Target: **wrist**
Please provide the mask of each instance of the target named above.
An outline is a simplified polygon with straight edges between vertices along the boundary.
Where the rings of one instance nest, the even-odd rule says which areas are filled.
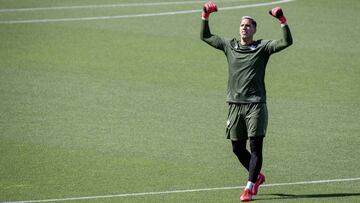
[[[283,25],[287,23],[287,18],[286,20],[285,16],[282,16],[279,18],[278,19],[281,25]]]
[[[210,13],[206,13],[205,11],[202,11],[201,16],[202,20],[208,20]]]

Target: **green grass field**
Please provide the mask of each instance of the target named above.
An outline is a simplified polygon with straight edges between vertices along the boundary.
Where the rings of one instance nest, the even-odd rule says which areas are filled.
[[[199,40],[200,12],[190,12],[185,14],[131,17],[136,14],[154,14],[202,9],[202,2],[170,0],[179,4],[148,4],[165,0],[61,0],[0,0],[0,202],[57,199],[62,202],[206,202],[221,203],[238,202],[240,189],[224,189],[224,187],[243,186],[248,176],[231,151],[230,143],[224,137],[227,109],[225,101],[227,78],[227,64],[223,54]],[[357,45],[360,31],[360,0],[297,0],[288,3],[229,10],[221,10],[210,17],[212,32],[228,38],[238,37],[239,19],[246,14],[256,18],[259,24],[256,38],[276,39],[281,36],[280,25],[266,12],[276,5],[283,7],[293,34],[294,44],[288,49],[272,57],[268,64],[266,78],[270,118],[268,133],[265,142],[263,171],[267,177],[266,185],[254,199],[263,202],[360,202],[360,136],[360,68],[360,49]],[[268,2],[273,0],[217,1],[219,8]],[[215,190],[160,194],[151,194],[157,192],[220,188]],[[61,19],[73,17],[74,21],[46,22],[26,21],[36,19]],[[131,16],[115,19],[78,20],[86,17],[121,16]],[[353,179],[345,181],[310,184],[313,180]],[[70,200],[65,198],[91,197],[106,196],[102,198]],[[281,185],[295,182],[307,182],[303,184]],[[41,8],[45,9],[15,10],[21,8]],[[139,7],[129,3],[146,3]]]

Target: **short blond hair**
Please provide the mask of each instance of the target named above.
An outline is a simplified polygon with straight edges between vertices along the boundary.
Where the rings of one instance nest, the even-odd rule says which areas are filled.
[[[257,27],[257,23],[255,19],[253,17],[249,16],[243,16],[241,19],[241,21],[245,19],[250,19],[251,20],[253,25],[255,26],[253,27]]]

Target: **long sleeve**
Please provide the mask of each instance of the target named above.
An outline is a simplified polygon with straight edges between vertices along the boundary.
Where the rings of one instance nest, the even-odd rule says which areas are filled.
[[[272,40],[268,47],[270,54],[278,52],[288,47],[293,44],[293,41],[291,33],[288,25],[284,25],[283,27],[282,25],[282,32],[283,34],[281,39],[277,40]]]
[[[209,23],[207,20],[202,20],[200,34],[200,39],[213,47],[222,50],[224,50],[224,43],[225,45],[224,39],[216,35],[213,35],[210,30]]]

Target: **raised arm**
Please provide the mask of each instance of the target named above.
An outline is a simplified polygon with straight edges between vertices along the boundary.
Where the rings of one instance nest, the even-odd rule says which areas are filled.
[[[205,3],[203,9],[201,16],[202,20],[201,24],[200,37],[201,40],[218,49],[223,49],[223,43],[224,45],[223,39],[217,36],[218,35],[213,35],[210,30],[209,23],[209,17],[212,12],[217,12],[217,6],[215,3],[208,1],[210,2]]]
[[[282,37],[281,39],[272,41],[270,45],[270,52],[273,53],[280,51],[288,47],[293,44],[293,41],[289,26],[288,27],[287,20],[284,15],[282,10],[280,7],[276,7],[269,11],[269,14],[278,19],[282,29]]]
[[[210,30],[209,24],[208,20],[202,20],[200,34],[200,39],[206,42],[210,38],[213,36]]]

